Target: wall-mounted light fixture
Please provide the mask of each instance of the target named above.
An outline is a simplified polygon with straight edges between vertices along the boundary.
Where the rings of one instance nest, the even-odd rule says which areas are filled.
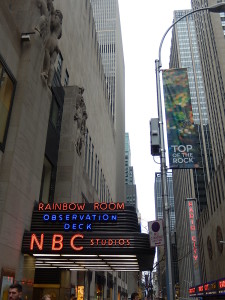
[[[35,32],[29,32],[25,33],[21,33],[21,41],[24,42],[30,41],[30,35],[35,34]]]

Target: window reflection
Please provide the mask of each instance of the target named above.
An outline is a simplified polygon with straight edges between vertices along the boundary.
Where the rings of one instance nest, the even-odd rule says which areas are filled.
[[[1,62],[0,63],[0,145],[2,149],[5,139],[7,131],[7,125],[9,121],[10,113],[12,102],[12,98],[14,86],[14,84],[12,80],[7,73]]]

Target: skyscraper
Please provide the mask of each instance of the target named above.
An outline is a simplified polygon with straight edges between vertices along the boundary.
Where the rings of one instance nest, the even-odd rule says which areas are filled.
[[[205,11],[194,15],[199,50],[202,67],[202,71],[208,110],[208,119],[211,142],[212,156],[214,167],[208,178],[206,186],[206,193],[207,207],[201,215],[199,220],[200,234],[204,246],[202,250],[202,269],[203,281],[208,281],[223,277],[225,267],[224,252],[223,245],[219,242],[225,239],[225,227],[224,223],[225,211],[225,200],[224,196],[225,184],[224,160],[225,154],[225,65],[224,54],[225,50],[224,27],[224,23],[225,13],[215,14]],[[200,1],[192,0],[192,6],[194,10],[200,7],[213,5],[223,1],[219,0]]]
[[[169,211],[170,232],[171,234],[171,244],[172,264],[172,268],[174,283],[178,283],[178,274],[177,257],[176,234],[175,224],[176,224],[174,205],[173,180],[173,176],[171,172],[167,172],[167,184]],[[161,291],[163,298],[166,294],[166,281],[167,273],[166,275],[165,256],[165,250],[164,246],[159,246],[161,247],[157,247],[157,256],[158,262],[157,262],[158,284],[158,289]],[[163,211],[164,207],[162,201],[162,186],[161,173],[155,173],[155,187],[154,185],[155,193],[155,210],[156,220],[163,219],[164,212]]]
[[[162,190],[161,173],[155,173],[155,209],[156,219],[163,219],[163,211],[162,194]],[[167,172],[167,184],[168,196],[168,200],[170,212],[170,230],[173,231],[175,230],[175,225],[176,219],[175,221],[174,202],[173,183],[173,176],[171,172]]]
[[[195,14],[178,22],[174,28],[172,42],[170,67],[187,67],[188,69],[190,91],[192,103],[195,124],[199,124],[199,141],[202,149],[203,169],[183,170],[173,170],[174,189],[178,247],[181,269],[187,271],[180,273],[180,286],[182,293],[182,297],[188,296],[188,289],[191,285],[195,285],[203,283],[223,277],[224,263],[224,250],[219,241],[224,240],[225,228],[223,224],[224,214],[224,188],[225,184],[224,167],[224,130],[225,126],[224,119],[224,93],[225,71],[224,50],[225,52],[224,31],[223,25],[224,19],[224,12],[219,15],[203,11]],[[194,250],[190,248],[190,235],[188,231],[189,217],[185,203],[188,198],[195,198],[196,200],[198,215],[198,237],[199,255],[197,258],[201,274],[200,282],[195,277],[193,269],[193,257],[191,257]],[[194,10],[205,6],[210,6],[216,3],[216,1],[198,1],[192,0],[192,7]],[[185,11],[175,12],[174,20],[183,15]],[[204,85],[204,90],[200,88]]]
[[[126,197],[126,203],[135,207],[137,211],[137,200],[136,187],[134,177],[134,173],[133,166],[131,166],[131,152],[130,145],[129,134],[127,133],[125,133],[125,171]]]
[[[118,0],[90,0],[92,6],[100,52],[102,58],[103,66],[107,88],[107,93],[111,115],[116,133],[116,146],[118,157],[116,164],[117,170],[117,201],[122,201],[125,196],[124,167],[124,146],[125,140],[124,136],[125,130],[125,77],[124,62],[122,42],[121,29],[119,11]]]
[[[205,186],[210,165],[212,169],[212,163],[210,153],[210,142],[207,107],[199,52],[195,27],[194,17],[192,15],[183,19],[177,23],[173,29],[170,60],[170,68],[187,68],[188,77],[191,100],[194,123],[198,130],[200,147],[202,155],[203,168],[190,170],[173,170],[174,190],[174,197],[176,220],[176,231],[177,241],[178,257],[184,257],[178,262],[180,272],[179,275],[179,282],[181,289],[181,297],[188,297],[188,290],[189,286],[186,282],[195,282],[193,270],[190,266],[194,263],[189,249],[191,242],[188,227],[188,219],[186,199],[195,197],[199,213],[206,205]],[[174,12],[174,21],[176,21],[190,11],[185,10]],[[187,272],[182,272],[183,269],[187,269]]]

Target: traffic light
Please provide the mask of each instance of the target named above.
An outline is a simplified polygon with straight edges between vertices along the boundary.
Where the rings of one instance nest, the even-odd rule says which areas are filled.
[[[150,133],[151,151],[151,155],[154,156],[159,156],[160,154],[160,143],[159,130],[159,126],[158,122],[159,122],[158,118],[152,118],[150,121]]]

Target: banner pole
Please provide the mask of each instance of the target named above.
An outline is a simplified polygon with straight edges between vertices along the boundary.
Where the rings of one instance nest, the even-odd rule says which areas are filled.
[[[160,146],[160,153],[161,175],[161,182],[162,194],[163,212],[163,216],[165,224],[165,231],[166,239],[165,237],[166,245],[166,259],[168,279],[166,280],[168,281],[167,285],[169,290],[167,294],[169,300],[174,300],[174,294],[172,272],[171,244],[170,224],[169,219],[169,209],[170,209],[168,201],[167,182],[167,175],[166,158],[165,153],[164,130],[163,126],[162,103],[161,95],[160,76],[160,68],[161,68],[159,60],[155,60],[156,81],[157,95],[158,112],[159,124]]]

